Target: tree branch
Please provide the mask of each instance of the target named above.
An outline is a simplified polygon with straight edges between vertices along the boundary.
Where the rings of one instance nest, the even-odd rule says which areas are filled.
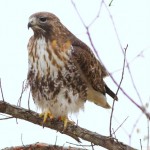
[[[110,150],[135,150],[135,149],[118,141],[117,139],[112,138],[95,133],[97,132],[92,132],[90,131],[75,125],[68,123],[68,125],[65,131],[63,131],[63,123],[60,121],[54,119],[53,121],[47,121],[44,126],[58,131],[69,136],[70,136],[78,141],[80,141],[79,138],[90,142],[94,144],[94,145],[98,145]],[[0,112],[3,113],[11,115],[12,117],[22,119],[33,123],[38,125],[42,126],[42,118],[39,117],[39,114],[30,110],[25,109],[21,107],[18,107],[14,105],[12,105],[3,101],[0,101]]]
[[[79,150],[79,149],[75,147],[72,147],[68,146],[70,147],[58,146],[54,145],[50,145],[43,143],[38,143],[40,142],[36,143],[27,145],[12,147],[9,147],[1,150]],[[80,147],[80,150],[84,150],[86,149],[81,149]]]

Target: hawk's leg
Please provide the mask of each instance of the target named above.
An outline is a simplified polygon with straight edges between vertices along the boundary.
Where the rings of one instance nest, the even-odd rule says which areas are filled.
[[[41,112],[40,117],[43,117],[43,124],[46,122],[48,117],[49,117],[51,121],[54,117],[53,115],[50,111],[46,111],[42,113]]]
[[[59,120],[63,121],[64,125],[64,129],[63,129],[64,131],[67,127],[68,123],[73,124],[74,126],[75,122],[69,120],[67,116],[61,116],[60,115]]]

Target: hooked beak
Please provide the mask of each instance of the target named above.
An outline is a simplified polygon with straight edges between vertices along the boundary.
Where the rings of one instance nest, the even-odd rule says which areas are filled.
[[[33,26],[29,21],[27,28],[28,26],[28,29]]]
[[[32,18],[29,18],[28,26],[27,26],[29,30],[30,26],[32,28],[34,26],[36,26],[37,22],[36,23],[36,18],[35,17],[30,17]]]

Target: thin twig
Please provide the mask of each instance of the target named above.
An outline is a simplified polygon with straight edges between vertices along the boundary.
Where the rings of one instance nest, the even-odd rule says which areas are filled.
[[[126,52],[128,47],[128,43],[126,47],[124,50],[125,51],[124,54],[123,66],[122,71],[121,79],[117,89],[116,94],[117,95],[121,86],[121,84],[123,80],[125,67],[126,57]],[[112,136],[111,130],[112,126],[112,120],[114,109],[115,100],[114,99],[112,109],[110,117],[110,127],[109,128],[110,136]]]
[[[28,108],[30,111],[30,97],[31,91],[29,91],[28,100]]]
[[[117,95],[119,91],[123,80],[125,68],[126,58],[126,51],[127,53],[128,43],[124,49],[124,56],[123,65],[121,78],[118,88],[116,92],[116,96]]]
[[[131,79],[132,84],[134,88],[141,103],[142,107],[144,106],[141,97],[137,89],[136,85],[135,85],[135,82],[134,82],[133,76],[132,76],[131,69],[130,70],[129,63],[127,62],[127,68],[128,68],[128,71]],[[127,61],[127,60],[126,60]]]
[[[25,85],[26,81],[25,79],[22,84],[22,89],[21,94],[18,100],[17,105],[17,106],[21,106],[21,101],[23,94],[26,89],[26,83]]]
[[[57,136],[56,134],[55,145],[56,147],[57,144]]]
[[[138,124],[138,123],[143,115],[143,113],[140,114],[140,115],[136,120],[134,124],[130,133],[129,135],[128,133],[129,139],[129,145],[131,145],[131,141],[132,135],[135,129]]]
[[[2,87],[1,78],[0,79],[0,89],[2,97],[2,100],[5,101],[4,98]]]
[[[140,138],[140,144],[141,150],[142,150],[142,143]]]
[[[113,25],[114,30],[118,41],[120,47],[123,53],[124,53],[124,49],[123,49],[119,36],[116,28],[115,23],[111,14],[104,0],[102,0],[103,3],[108,13],[110,18]]]
[[[114,129],[112,128],[113,133],[111,134],[113,134],[115,139],[117,139],[115,133]]]
[[[10,117],[6,114],[0,113],[0,115],[6,117]]]
[[[70,142],[66,142],[67,144],[71,144],[72,145],[82,147],[80,146],[85,147],[92,147],[90,146],[94,144],[91,143],[91,145],[88,145],[76,144]]]
[[[4,118],[0,118],[0,120],[5,120],[15,118],[13,117],[8,117]]]
[[[91,37],[91,35],[89,31],[89,29],[90,28],[86,27],[88,37],[91,45],[95,53],[99,60],[101,64],[103,64],[99,56],[98,52],[95,47]]]
[[[99,18],[102,7],[102,3],[103,4],[101,0],[100,5],[98,12],[96,16],[91,22],[88,26],[88,28],[92,26],[98,18]]]
[[[81,21],[84,26],[85,28],[86,26],[86,25],[83,20],[76,6],[76,5],[73,0],[71,0],[71,2],[75,10],[79,17]]]
[[[2,116],[6,118],[0,118],[0,120],[5,120],[15,118],[11,116],[9,116],[5,114],[0,113],[1,117]]]
[[[113,5],[112,4],[113,0],[111,0],[109,4],[109,7]]]
[[[109,131],[110,137],[112,137],[112,130],[111,132],[112,126],[112,120],[114,109],[115,100],[113,100],[113,102],[111,110],[110,120]]]
[[[24,143],[23,142],[23,135],[21,133],[21,142],[23,147],[25,147]]]
[[[124,121],[119,125],[115,131],[114,130],[112,134],[115,134],[118,130],[125,122],[128,118],[127,116]]]
[[[149,125],[149,120],[147,118],[147,150],[149,150],[150,147],[149,142],[150,138],[149,140],[150,136],[150,132]]]
[[[18,124],[18,118],[16,118],[16,124]]]
[[[94,145],[95,144],[91,143],[92,150],[94,150]]]
[[[128,130],[126,130],[122,125],[122,128],[121,128],[127,136],[129,135]],[[115,120],[119,125],[120,123],[120,118],[119,120],[114,116],[113,115],[113,120]],[[112,130],[113,131],[114,131],[113,127]],[[115,136],[114,138],[116,138]],[[115,135],[115,134],[114,133],[114,135]]]

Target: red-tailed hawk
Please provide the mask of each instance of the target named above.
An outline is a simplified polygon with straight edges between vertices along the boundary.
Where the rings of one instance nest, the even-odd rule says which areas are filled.
[[[34,102],[37,106],[41,108],[44,116],[44,123],[49,115],[50,118],[61,118],[64,122],[64,127],[66,127],[68,119],[68,114],[77,112],[81,109],[83,109],[85,101],[88,100],[104,108],[110,108],[110,107],[106,100],[106,93],[112,97],[113,99],[117,100],[117,96],[111,91],[104,81],[103,78],[108,75],[107,71],[103,65],[98,61],[91,50],[86,44],[81,41],[66,28],[54,14],[47,12],[39,12],[30,16],[28,26],[28,28],[32,28],[34,35],[30,39],[28,45],[28,56],[29,62],[28,75],[28,79],[30,86]]]

